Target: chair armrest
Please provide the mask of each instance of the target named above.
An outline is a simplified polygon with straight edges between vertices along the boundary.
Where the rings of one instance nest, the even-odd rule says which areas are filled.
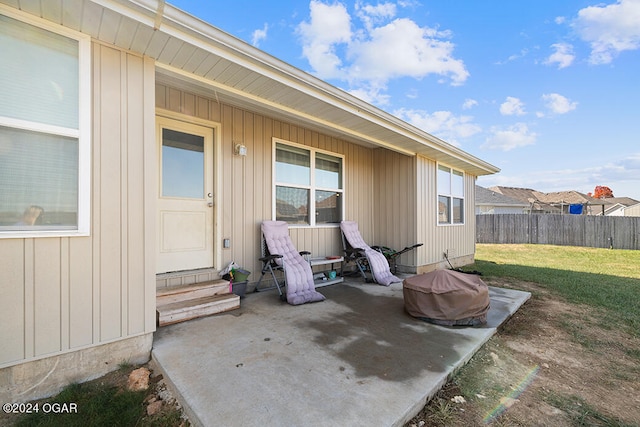
[[[308,251],[301,251],[298,253],[302,256],[306,255],[310,255],[312,253]]]
[[[377,245],[370,247],[373,249],[384,254],[384,253],[391,254],[395,253],[396,251],[391,248],[386,246]]]
[[[283,258],[283,255],[276,254],[272,254],[258,259],[261,261],[264,262],[269,262],[274,260],[277,259]]]
[[[361,248],[349,248],[351,249],[346,249],[344,250],[347,255],[350,256],[354,255],[354,254],[362,256],[364,256],[365,252],[365,250]]]

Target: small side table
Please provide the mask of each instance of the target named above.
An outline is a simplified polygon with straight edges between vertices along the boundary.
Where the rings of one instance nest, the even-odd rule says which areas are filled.
[[[310,267],[326,265],[330,265],[330,271],[334,271],[334,265],[339,262],[340,266],[340,270],[337,273],[335,278],[333,279],[328,278],[315,280],[314,282],[316,287],[325,286],[340,283],[344,281],[343,273],[342,266],[343,268],[344,257],[317,257],[315,258],[310,258],[308,263],[312,266]]]

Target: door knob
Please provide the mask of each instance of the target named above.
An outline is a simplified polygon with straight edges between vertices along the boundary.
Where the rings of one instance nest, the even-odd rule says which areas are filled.
[[[213,207],[214,203],[213,205],[213,202],[209,202],[206,204],[210,207]]]

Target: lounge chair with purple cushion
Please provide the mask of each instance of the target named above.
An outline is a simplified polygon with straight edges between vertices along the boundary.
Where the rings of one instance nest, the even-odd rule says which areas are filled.
[[[360,272],[366,281],[373,281],[381,285],[388,286],[392,283],[403,281],[391,273],[388,261],[384,254],[380,251],[368,246],[360,234],[357,223],[352,221],[342,221],[340,225],[345,253],[345,260],[355,262]],[[367,272],[371,274],[371,278],[367,277]]]
[[[262,256],[259,260],[263,263],[262,274],[256,286],[256,291],[263,290],[259,288],[260,282],[268,271],[271,275],[282,299],[285,299],[275,271],[280,269],[284,274],[284,286],[286,294],[286,301],[290,304],[295,305],[325,300],[324,296],[315,290],[313,275],[309,262],[303,258],[303,254],[308,256],[309,252],[298,252],[290,239],[287,222],[282,221],[264,221],[261,226],[262,234]]]

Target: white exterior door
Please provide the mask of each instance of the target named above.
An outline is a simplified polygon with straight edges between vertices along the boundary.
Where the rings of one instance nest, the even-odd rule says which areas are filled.
[[[159,152],[159,181],[157,231],[157,273],[187,270],[213,267],[214,253],[213,164],[213,129],[166,118],[157,117],[157,132]]]

